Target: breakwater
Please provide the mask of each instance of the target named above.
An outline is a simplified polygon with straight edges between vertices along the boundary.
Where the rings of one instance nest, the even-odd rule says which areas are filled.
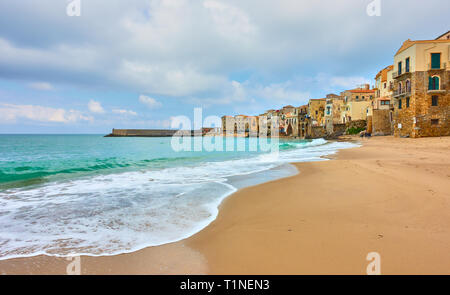
[[[196,133],[192,130],[179,130],[159,129],[113,129],[111,133],[104,137],[162,137],[183,136],[194,136]]]

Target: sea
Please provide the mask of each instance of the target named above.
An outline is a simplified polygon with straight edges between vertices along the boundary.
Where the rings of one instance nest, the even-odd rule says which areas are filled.
[[[133,252],[146,247],[166,244],[188,238],[206,227],[217,217],[219,206],[224,199],[241,188],[302,173],[289,163],[327,160],[322,157],[331,155],[342,149],[356,147],[355,143],[330,141],[322,139],[307,140],[236,138],[221,138],[224,149],[204,149],[174,148],[174,138],[136,138],[130,137],[106,138],[101,135],[0,135],[0,260],[44,254],[54,256],[82,255],[105,256]],[[268,151],[267,146],[267,140],[272,148]]]

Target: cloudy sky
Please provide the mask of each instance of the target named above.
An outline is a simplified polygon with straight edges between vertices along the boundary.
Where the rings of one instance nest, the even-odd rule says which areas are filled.
[[[337,93],[365,82],[373,83],[373,78],[380,69],[392,63],[394,53],[406,39],[432,39],[450,29],[450,0],[380,0],[382,16],[368,16],[367,7],[373,0],[130,0],[81,0],[81,16],[68,16],[67,7],[73,0],[1,0],[0,5],[0,133],[107,133],[112,128],[168,128],[172,117],[182,115],[192,116],[194,107],[202,107],[204,116],[245,113],[258,114],[270,108],[277,108],[287,104],[302,105],[310,98],[319,98],[333,92]]]

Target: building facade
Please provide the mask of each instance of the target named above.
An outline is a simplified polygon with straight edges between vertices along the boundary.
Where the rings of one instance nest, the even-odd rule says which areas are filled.
[[[344,103],[341,107],[340,114],[341,119],[340,120],[341,123],[346,123],[351,121],[362,120],[367,120],[367,117],[370,111],[370,107],[374,98],[375,94],[375,90],[371,89],[369,84],[365,84],[357,88],[350,90],[345,91],[340,94],[344,99]]]
[[[449,66],[450,60],[450,41],[448,32],[435,40],[405,41],[394,57],[394,70],[392,77],[394,81],[393,108],[394,136],[411,137],[446,136],[450,135],[450,125],[449,121],[450,111],[450,70]]]
[[[311,120],[311,124],[314,126],[324,126],[325,120],[325,112],[326,100],[327,99],[324,98],[320,99],[310,99],[308,103],[308,115]]]

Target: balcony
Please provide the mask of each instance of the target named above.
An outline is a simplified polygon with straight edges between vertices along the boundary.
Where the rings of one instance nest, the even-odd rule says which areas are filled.
[[[447,68],[447,64],[445,63],[441,63],[438,65],[428,64],[428,71],[437,70],[445,70]]]
[[[394,72],[392,73],[392,77],[393,79],[397,79],[403,76],[404,75],[412,73],[410,71],[410,66],[406,67],[407,66],[403,67],[400,71]]]
[[[394,91],[393,95],[395,99],[396,98],[401,96],[405,96],[406,97],[411,96],[411,88],[409,87],[403,87],[400,89],[394,90]]]

